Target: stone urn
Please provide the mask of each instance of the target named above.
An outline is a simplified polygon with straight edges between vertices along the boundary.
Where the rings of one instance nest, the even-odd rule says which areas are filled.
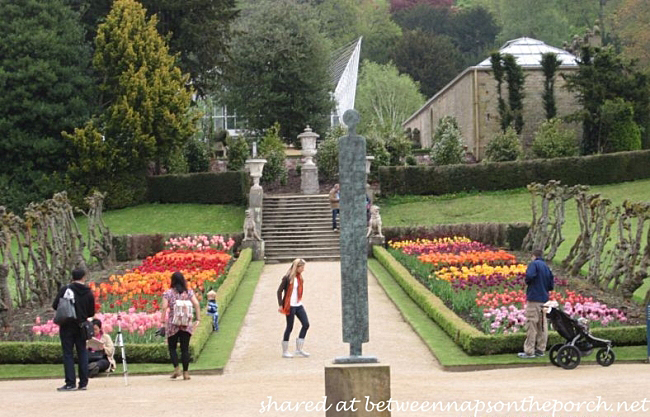
[[[267,160],[265,159],[254,158],[252,159],[246,159],[246,166],[253,180],[253,185],[250,189],[260,189],[262,188],[259,183],[261,177],[263,172],[263,168]]]
[[[303,133],[299,134],[297,138],[301,141],[302,153],[304,160],[301,167],[301,190],[303,194],[316,194],[319,192],[318,171],[316,164],[312,161],[317,152],[316,147],[316,140],[320,136],[313,131],[308,125]]]

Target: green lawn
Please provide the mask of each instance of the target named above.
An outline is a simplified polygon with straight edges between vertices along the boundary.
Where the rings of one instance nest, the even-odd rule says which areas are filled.
[[[241,232],[243,225],[245,207],[232,205],[182,204],[146,204],[138,206],[104,212],[103,218],[113,235],[136,234],[172,233],[185,234],[220,234]],[[84,230],[86,223],[85,218],[80,220],[80,227]]]

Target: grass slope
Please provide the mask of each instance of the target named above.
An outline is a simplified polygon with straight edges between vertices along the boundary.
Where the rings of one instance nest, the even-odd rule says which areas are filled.
[[[531,194],[525,189],[505,190],[507,191],[463,193],[438,196],[398,196],[381,199],[379,203],[382,208],[382,222],[385,227],[400,226],[470,223],[494,222],[501,223],[521,222],[530,223],[532,219],[531,202]],[[619,206],[624,200],[639,201],[650,201],[650,179],[617,184],[591,187],[590,193],[600,193],[603,197],[611,199],[614,206]],[[559,262],[567,256],[580,231],[575,202],[571,200],[565,205],[566,221],[562,229],[565,240],[558,250],[554,261]],[[614,227],[611,238],[604,251],[612,249],[618,237]],[[650,289],[650,279],[645,283]],[[582,270],[587,271],[588,263]]]

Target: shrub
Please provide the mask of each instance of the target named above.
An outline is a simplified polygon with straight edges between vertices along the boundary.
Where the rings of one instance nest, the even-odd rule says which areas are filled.
[[[187,162],[187,166],[190,173],[205,172],[209,171],[210,167],[210,153],[207,144],[201,140],[192,138],[186,144],[184,150],[184,155]]]
[[[417,161],[415,157],[412,155],[408,155],[405,160],[406,164],[410,166],[415,166],[417,165]]]
[[[374,136],[366,137],[366,154],[375,158],[372,163],[369,176],[371,179],[378,179],[378,171],[380,166],[388,166],[390,161],[390,155],[387,150],[384,142],[381,138]]]
[[[267,184],[272,183],[279,180],[282,185],[286,184],[288,175],[285,160],[284,144],[279,135],[280,129],[280,125],[276,122],[271,128],[267,129],[264,136],[260,142],[259,151],[260,156],[267,160],[263,170],[261,182]]]
[[[385,146],[390,156],[389,164],[392,166],[399,165],[403,165],[402,161],[412,153],[412,142],[403,134],[400,135],[396,134],[391,134],[387,136],[386,135]]]
[[[330,128],[325,135],[324,139],[318,146],[318,151],[315,157],[319,173],[319,177],[326,180],[335,180],[338,176],[338,139],[348,133],[343,125],[339,125]]]
[[[435,165],[443,165],[458,164],[462,163],[464,153],[462,136],[457,122],[455,118],[451,116],[446,116],[440,119],[433,136],[431,152],[431,158]]]
[[[166,166],[168,174],[184,174],[189,172],[189,168],[187,159],[185,154],[184,149],[177,149],[169,154],[166,158],[164,165]]]
[[[235,171],[243,170],[245,166],[245,161],[250,157],[250,149],[246,138],[242,135],[235,138],[227,137],[228,155],[228,170]]]
[[[613,100],[606,100],[601,109],[601,114],[602,124],[604,127],[605,143],[599,147],[605,152],[611,152],[641,150],[641,132],[638,126],[634,120],[634,110],[631,103],[620,98]]]
[[[519,159],[523,153],[519,138],[514,128],[511,126],[506,129],[505,133],[496,136],[487,144],[485,153],[487,161],[494,162],[513,161]]]
[[[578,146],[576,132],[566,127],[560,119],[556,118],[552,118],[544,122],[540,127],[535,136],[531,149],[534,156],[538,158],[553,158],[570,156],[574,156],[578,154]]]

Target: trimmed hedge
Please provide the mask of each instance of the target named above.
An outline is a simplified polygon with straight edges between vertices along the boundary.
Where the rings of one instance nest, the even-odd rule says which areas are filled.
[[[151,176],[147,178],[147,202],[172,203],[230,204],[243,205],[247,204],[250,185],[248,172],[240,171],[230,171],[218,173],[202,173],[174,175]]]
[[[417,166],[379,167],[380,188],[382,195],[439,195],[465,191],[492,191],[526,187],[531,182],[545,183],[550,180],[558,180],[567,185],[583,184],[588,185],[608,184],[650,178],[650,150],[635,151],[577,157],[527,160],[495,163],[483,162],[478,164],[438,166]]]
[[[143,259],[163,250],[165,241],[171,238],[179,237],[185,235],[173,234],[155,234],[151,235],[125,235],[113,236],[112,240],[115,254],[116,261],[120,262]],[[231,238],[236,242],[232,250],[236,252],[240,245],[243,238],[243,233],[238,233],[234,234],[222,234],[225,240]]]
[[[457,345],[470,355],[481,355],[503,353],[512,353],[520,351],[527,335],[520,333],[501,335],[486,335],[479,330],[467,323],[450,309],[436,296],[410,274],[408,270],[392,257],[388,251],[380,246],[373,246],[373,252],[374,256],[421,309],[443,329]],[[592,329],[591,333],[595,336],[611,340],[618,346],[627,345],[641,345],[646,343],[646,331],[645,326],[624,326],[620,327],[608,327]],[[565,341],[555,332],[549,332],[548,346]]]
[[[387,242],[400,240],[421,238],[431,239],[454,236],[464,236],[477,241],[499,247],[506,247],[510,250],[519,250],[529,229],[529,225],[525,223],[475,223],[473,224],[440,224],[433,226],[383,227],[383,232]]]
[[[51,363],[61,363],[61,345],[57,342],[0,342],[0,363],[18,363],[22,364]],[[217,291],[217,300],[221,319],[239,286],[252,259],[252,249],[244,249],[237,260],[231,267],[224,281]],[[167,345],[163,343],[147,344],[129,344],[126,336],[125,351],[128,363],[166,363],[170,360]],[[212,321],[204,311],[203,318],[198,328],[194,330],[190,343],[190,355],[195,361],[212,332]],[[117,362],[121,361],[121,349],[116,347],[115,358]]]

